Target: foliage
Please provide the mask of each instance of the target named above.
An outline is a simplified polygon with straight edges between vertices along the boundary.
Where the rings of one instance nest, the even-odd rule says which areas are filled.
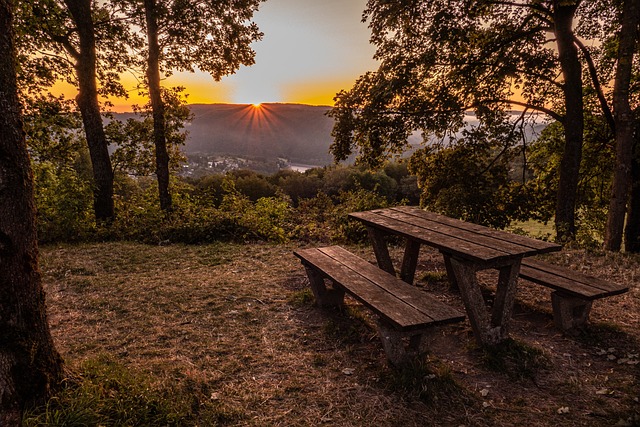
[[[157,1],[154,12],[158,27],[158,42],[161,53],[161,71],[166,75],[170,75],[173,70],[194,72],[196,68],[211,74],[215,80],[220,80],[223,76],[234,73],[242,64],[248,66],[254,63],[254,53],[250,45],[262,37],[256,24],[251,20],[261,0],[229,0],[212,2],[186,1]],[[146,28],[142,1],[120,0],[116,2],[126,7],[128,16],[135,19],[140,28]]]
[[[64,2],[60,0],[44,0],[40,1],[16,1],[16,20],[17,42],[21,66],[19,74],[22,91],[32,94],[44,92],[59,79],[77,86],[76,65],[80,52],[78,31]],[[119,81],[119,74],[132,64],[131,48],[136,49],[140,47],[141,39],[125,19],[112,19],[118,15],[118,9],[114,2],[92,2],[91,6],[95,28],[97,77],[100,82],[101,95],[113,95],[126,97],[126,92]]]
[[[71,162],[64,162],[57,166],[49,162],[36,163],[40,238],[41,242],[91,240],[133,240],[155,244],[172,242],[199,243],[221,240],[244,241],[260,240],[282,242],[292,239],[310,242],[334,242],[363,241],[366,237],[365,229],[359,223],[348,220],[348,213],[407,202],[399,198],[403,193],[380,192],[378,182],[393,181],[387,188],[398,188],[397,181],[383,173],[367,172],[358,167],[323,168],[303,174],[280,173],[270,176],[239,170],[223,175],[213,175],[197,179],[173,178],[171,186],[174,190],[174,212],[167,217],[158,206],[157,182],[151,177],[117,174],[114,186],[117,218],[109,227],[96,226],[91,211],[91,191],[89,174],[84,171],[86,161],[79,158]],[[287,192],[293,179],[314,189],[328,174],[333,176],[332,184],[335,194],[331,196],[321,190],[309,197],[300,197],[295,204]],[[352,181],[352,177],[370,177],[370,181]],[[354,183],[367,183],[371,189],[359,188]],[[402,171],[397,177],[407,179]]]
[[[61,97],[55,97],[50,94],[38,94],[33,96],[23,97],[22,102],[23,106],[22,115],[27,142],[32,160],[39,161],[49,161],[57,164],[68,163],[80,152],[86,143],[78,136],[81,125],[79,114],[74,110],[72,102]]]
[[[222,201],[220,208],[221,211],[229,213],[229,217],[235,222],[235,228],[241,232],[241,236],[235,236],[242,239],[253,238],[260,238],[273,241],[281,242],[287,239],[283,225],[289,219],[290,211],[290,202],[284,197],[265,197],[259,198],[253,205],[248,197],[243,195],[236,190],[232,181],[227,181],[227,192]]]
[[[365,226],[361,222],[349,219],[348,214],[352,212],[362,211],[385,207],[389,206],[386,198],[372,191],[363,189],[353,191],[345,191],[340,193],[339,200],[333,215],[332,225],[336,232],[338,240],[344,240],[352,242],[362,242],[367,241],[368,237]]]
[[[110,143],[115,149],[111,155],[114,170],[124,173],[140,176],[151,175],[155,170],[155,148],[153,138],[153,120],[149,103],[142,107],[132,106],[137,118],[129,118],[125,123],[118,120],[111,120],[105,127],[105,132]],[[188,134],[183,128],[194,118],[187,105],[183,87],[173,87],[175,88],[161,90],[164,104],[166,138],[171,166],[175,172],[186,159],[179,149],[184,144]]]
[[[589,246],[595,244],[594,238],[601,241],[604,234],[607,207],[609,202],[609,193],[615,156],[613,148],[613,136],[605,124],[602,116],[587,115],[585,119],[585,134],[577,199],[577,212],[580,229],[577,238],[579,244]],[[539,139],[530,146],[527,166],[532,170],[533,178],[525,184],[529,192],[536,195],[535,202],[538,208],[532,218],[547,221],[552,217],[554,201],[558,186],[558,173],[560,166],[563,136],[559,124],[553,123],[544,129]]]
[[[593,115],[601,114],[607,120],[600,123],[611,128],[613,120],[607,98],[612,89],[613,69],[616,62],[616,43],[620,22],[620,6],[606,1],[586,2],[559,2],[541,1],[501,2],[492,0],[435,2],[419,0],[369,0],[364,16],[371,29],[371,42],[377,46],[375,57],[380,64],[377,70],[362,75],[351,89],[337,93],[335,107],[328,113],[336,119],[331,150],[337,160],[346,159],[352,153],[356,153],[359,161],[378,168],[386,158],[408,149],[407,139],[418,132],[422,132],[425,149],[415,154],[430,156],[413,164],[422,166],[415,170],[426,191],[423,201],[433,204],[435,198],[451,202],[459,196],[471,202],[473,213],[461,212],[449,203],[440,208],[466,218],[473,217],[496,200],[489,189],[500,185],[499,204],[504,206],[518,191],[496,182],[496,169],[484,167],[470,175],[487,191],[474,194],[479,186],[454,184],[449,195],[432,192],[433,173],[444,174],[452,170],[453,165],[448,158],[448,168],[435,168],[432,146],[436,140],[447,141],[466,128],[465,115],[471,110],[497,143],[482,151],[498,153],[505,147],[501,140],[523,141],[524,134],[513,135],[506,112],[515,107],[543,113],[562,126],[563,136],[560,152],[562,168],[556,169],[555,218],[559,237],[573,238],[575,234],[576,195],[582,146],[584,108]],[[513,213],[508,213],[494,222],[504,225]]]
[[[40,242],[55,241],[75,241],[85,239],[94,228],[94,219],[92,211],[92,202],[91,169],[85,142],[79,135],[80,124],[78,114],[73,111],[69,101],[49,95],[39,95],[23,99],[24,107],[23,113],[26,138],[31,157],[35,183],[34,194],[37,210],[37,225]]]
[[[411,159],[410,168],[418,176],[419,185],[422,190],[421,204],[435,211],[480,224],[503,228],[510,224],[514,219],[529,216],[532,204],[529,195],[523,192],[523,185],[511,179],[510,171],[516,151],[512,133],[508,129],[498,132],[481,125],[463,130],[460,138],[451,140],[448,145],[441,147],[435,145],[416,151]],[[495,135],[506,135],[506,137],[495,137]],[[504,127],[503,123],[498,125]]]
[[[35,199],[37,210],[37,223],[39,239],[41,242],[56,241],[76,241],[86,239],[88,234],[93,230],[95,221],[92,212],[92,189],[89,183],[79,175],[73,167],[56,167],[50,162],[34,163]]]

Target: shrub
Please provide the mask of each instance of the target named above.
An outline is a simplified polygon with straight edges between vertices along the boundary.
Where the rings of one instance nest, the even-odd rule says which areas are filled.
[[[35,199],[37,211],[37,220],[38,234],[40,242],[65,241],[76,241],[84,239],[96,227],[92,209],[93,196],[91,187],[87,181],[83,180],[72,167],[55,167],[52,163],[46,162],[34,163]]]

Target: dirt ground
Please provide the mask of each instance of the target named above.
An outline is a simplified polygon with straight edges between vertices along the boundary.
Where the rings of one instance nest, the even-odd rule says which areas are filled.
[[[550,261],[631,286],[630,292],[595,302],[587,330],[578,336],[565,336],[553,327],[549,290],[522,281],[512,327],[513,346],[489,351],[476,347],[468,322],[436,328],[429,341],[429,351],[423,362],[401,371],[388,365],[367,310],[350,299],[342,311],[315,308],[303,268],[292,253],[296,245],[234,244],[148,246],[131,243],[104,243],[41,248],[41,267],[48,299],[49,319],[56,344],[71,371],[84,361],[108,354],[130,369],[150,373],[160,386],[190,391],[201,405],[216,408],[219,425],[258,426],[300,426],[323,425],[350,426],[551,426],[640,426],[640,257],[566,250],[548,257]],[[441,256],[436,251],[422,250],[415,285],[463,311],[460,295],[449,289]],[[369,246],[350,246],[350,250],[373,262],[373,253]],[[493,272],[480,275],[490,305]],[[391,255],[398,260],[402,253],[397,247]]]

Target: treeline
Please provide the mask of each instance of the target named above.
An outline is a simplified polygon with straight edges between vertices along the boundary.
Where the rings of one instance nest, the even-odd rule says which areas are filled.
[[[115,220],[108,225],[95,221],[92,202],[91,178],[86,160],[79,156],[75,161],[63,167],[47,161],[35,163],[37,219],[39,239],[41,243],[97,240],[127,239],[156,244],[173,242],[198,243],[219,240],[262,240],[282,242],[292,239],[322,242],[364,239],[365,235],[362,228],[346,220],[349,212],[399,204],[418,204],[420,195],[416,178],[409,173],[406,163],[389,163],[376,172],[357,166],[330,166],[311,169],[303,173],[287,170],[267,175],[248,170],[237,170],[224,174],[214,174],[195,179],[173,176],[171,181],[174,203],[173,212],[169,217],[160,207],[158,200],[157,182],[153,177],[137,177],[118,173],[114,182]]]

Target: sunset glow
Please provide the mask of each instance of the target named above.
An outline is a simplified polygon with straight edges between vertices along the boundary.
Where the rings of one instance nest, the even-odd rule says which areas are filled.
[[[216,81],[209,75],[198,70],[194,73],[176,71],[161,81],[164,87],[184,86],[188,104],[203,104],[226,103],[253,106],[255,110],[265,109],[265,103],[293,103],[317,105],[334,105],[333,97],[341,90],[351,88],[358,77],[368,71],[377,69],[378,63],[372,59],[376,48],[369,44],[370,32],[366,24],[361,22],[361,15],[366,6],[366,0],[328,0],[324,2],[313,0],[270,0],[261,5],[254,18],[264,36],[262,40],[251,45],[256,53],[255,64],[250,67],[243,66],[233,74]],[[110,98],[111,110],[117,112],[132,111],[132,105],[145,105],[149,100],[139,94],[138,87],[142,79],[128,72],[121,75],[123,85],[128,94],[128,98]],[[51,93],[74,99],[78,90],[70,85],[61,83],[52,88]]]

